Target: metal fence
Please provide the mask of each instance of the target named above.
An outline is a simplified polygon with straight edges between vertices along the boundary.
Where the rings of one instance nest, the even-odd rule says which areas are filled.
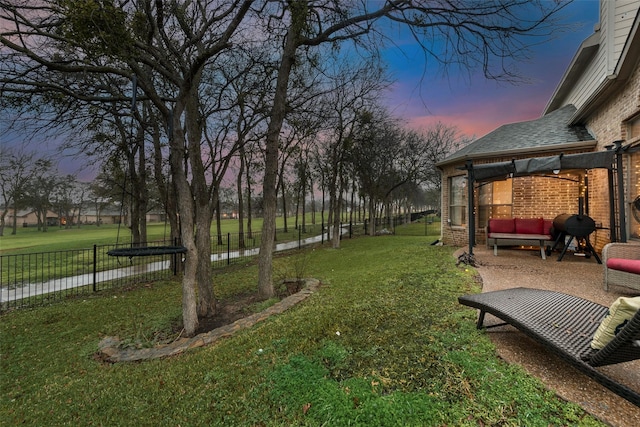
[[[46,304],[51,302],[81,295],[88,295],[103,290],[163,279],[168,279],[179,273],[183,253],[165,253],[148,249],[162,247],[179,247],[179,242],[156,241],[131,248],[127,245],[94,245],[90,248],[38,253],[0,255],[0,311]],[[226,233],[212,235],[212,245],[211,256],[212,268],[221,268],[233,263],[244,262],[258,254],[261,240],[261,232],[247,233]],[[296,249],[314,243],[322,244],[330,238],[328,230],[324,225],[314,224],[276,231],[275,251]],[[414,224],[411,228],[395,225],[396,234],[417,235],[439,232],[439,222],[436,228],[426,221],[424,226]],[[366,224],[343,224],[342,229],[342,239],[368,233]],[[133,252],[112,256],[108,252],[129,247]],[[381,223],[376,229],[386,226]],[[134,250],[144,252],[143,256]]]
[[[131,252],[133,256],[126,253],[119,256],[110,256],[108,252],[128,248],[129,244],[111,245],[95,245],[89,248],[60,251],[22,254],[0,255],[0,311],[46,304],[54,301],[81,295],[88,295],[102,290],[132,285],[132,284],[170,278],[178,273],[183,257],[183,253],[152,253],[151,248],[180,246],[179,242],[156,241],[137,245]],[[219,268],[238,262],[243,262],[257,255],[261,240],[261,232],[251,233],[228,233],[212,235],[212,245],[211,256],[212,268]],[[288,230],[276,230],[276,250],[285,250],[298,248],[316,242],[323,243],[327,238],[324,227],[320,225],[313,225]]]
[[[380,218],[375,220],[374,227],[374,234],[388,234],[410,236],[440,236],[441,232],[441,225],[440,218],[433,214],[429,214],[416,219],[403,216],[391,218]],[[370,234],[370,225],[368,221],[364,221],[363,228],[365,234]]]

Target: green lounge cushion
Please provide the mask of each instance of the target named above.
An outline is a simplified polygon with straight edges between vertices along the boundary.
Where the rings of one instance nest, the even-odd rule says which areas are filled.
[[[640,308],[640,297],[619,297],[610,307],[607,316],[601,322],[594,335],[591,345],[593,349],[599,350],[605,347],[626,324],[636,313]]]

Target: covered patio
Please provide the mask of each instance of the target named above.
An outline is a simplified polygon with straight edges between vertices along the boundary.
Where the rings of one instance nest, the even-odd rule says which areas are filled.
[[[573,172],[580,177],[580,181],[576,181],[581,188],[578,200],[579,208],[577,212],[570,212],[570,214],[589,215],[589,188],[587,176],[587,171],[598,169],[607,170],[608,191],[609,223],[606,227],[599,227],[609,230],[609,241],[614,242],[621,241],[626,243],[626,228],[624,182],[622,174],[617,171],[622,171],[622,146],[621,141],[617,141],[614,149],[597,152],[590,152],[566,155],[562,154],[543,157],[534,157],[504,162],[476,164],[470,159],[466,161],[464,166],[459,168],[467,171],[467,204],[469,223],[468,229],[469,261],[473,263],[474,248],[476,241],[476,227],[483,224],[477,224],[476,215],[477,206],[475,193],[478,187],[494,181],[527,176],[539,176],[563,179],[558,176],[562,172]]]
[[[638,296],[627,288],[613,288],[607,293],[603,287],[603,266],[591,260],[576,256],[566,256],[560,264],[553,259],[542,260],[537,250],[503,250],[497,258],[491,249],[478,245],[474,252],[477,270],[482,280],[483,292],[519,287],[527,287],[557,291],[577,296],[608,306],[620,296]],[[496,345],[498,353],[506,362],[520,365],[532,375],[538,378],[561,397],[577,404],[604,421],[615,426],[640,426],[640,409],[602,386],[513,327],[508,325],[489,329],[487,333]],[[640,359],[636,361],[598,368],[606,371],[607,375],[635,390],[640,391]],[[485,323],[496,324],[502,322],[488,314]],[[460,256],[466,248],[461,248],[455,255]]]

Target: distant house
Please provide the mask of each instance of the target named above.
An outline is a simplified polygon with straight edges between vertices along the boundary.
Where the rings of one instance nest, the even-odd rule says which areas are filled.
[[[18,210],[15,215],[17,220],[16,222],[19,227],[37,226],[38,222],[37,216],[34,210],[25,209],[27,210]],[[59,224],[59,220],[58,215],[54,212],[49,210],[46,215],[46,219],[47,225],[52,226]],[[12,226],[14,219],[14,209],[7,209],[7,214],[5,218],[5,226]]]
[[[115,208],[111,208],[107,207],[102,209],[98,212],[95,208],[91,207],[83,207],[80,213],[79,222],[82,224],[94,224],[98,223],[103,224],[118,224],[120,220],[121,216],[120,210]],[[77,214],[78,212],[73,212],[77,222],[78,219]]]
[[[598,225],[590,240],[598,250],[612,240],[640,240],[640,71],[638,64],[640,57],[640,0],[615,2],[600,0],[600,22],[595,26],[594,33],[582,43],[539,119],[504,125],[453,154],[437,164],[442,172],[442,237],[445,244],[466,245],[469,238],[468,207],[470,179],[473,187],[475,243],[484,243],[487,219],[499,217],[535,218],[540,217],[551,219],[563,213],[577,214],[581,204],[586,212]],[[579,153],[601,153],[583,156],[585,161],[563,164],[560,160]]]
[[[99,222],[101,224],[118,224],[122,218],[123,222],[127,222],[127,218],[128,212],[121,212],[119,208],[110,207],[104,208],[98,212],[94,207],[84,207],[80,214],[80,224],[95,224]],[[158,211],[151,211],[146,214],[146,220],[148,223],[159,222],[163,222],[165,218],[164,212]]]

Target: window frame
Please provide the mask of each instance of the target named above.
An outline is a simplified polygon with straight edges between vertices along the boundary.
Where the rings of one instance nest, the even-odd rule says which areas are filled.
[[[478,188],[478,222],[480,227],[485,227],[490,218],[513,218],[513,177],[505,180],[495,181],[481,184]],[[495,183],[508,183],[509,187],[509,203],[495,203]],[[504,208],[508,208],[508,213],[501,212]]]
[[[450,226],[463,228],[467,226],[468,222],[467,214],[468,204],[467,190],[468,180],[467,175],[458,175],[449,177],[449,213],[448,222]]]

